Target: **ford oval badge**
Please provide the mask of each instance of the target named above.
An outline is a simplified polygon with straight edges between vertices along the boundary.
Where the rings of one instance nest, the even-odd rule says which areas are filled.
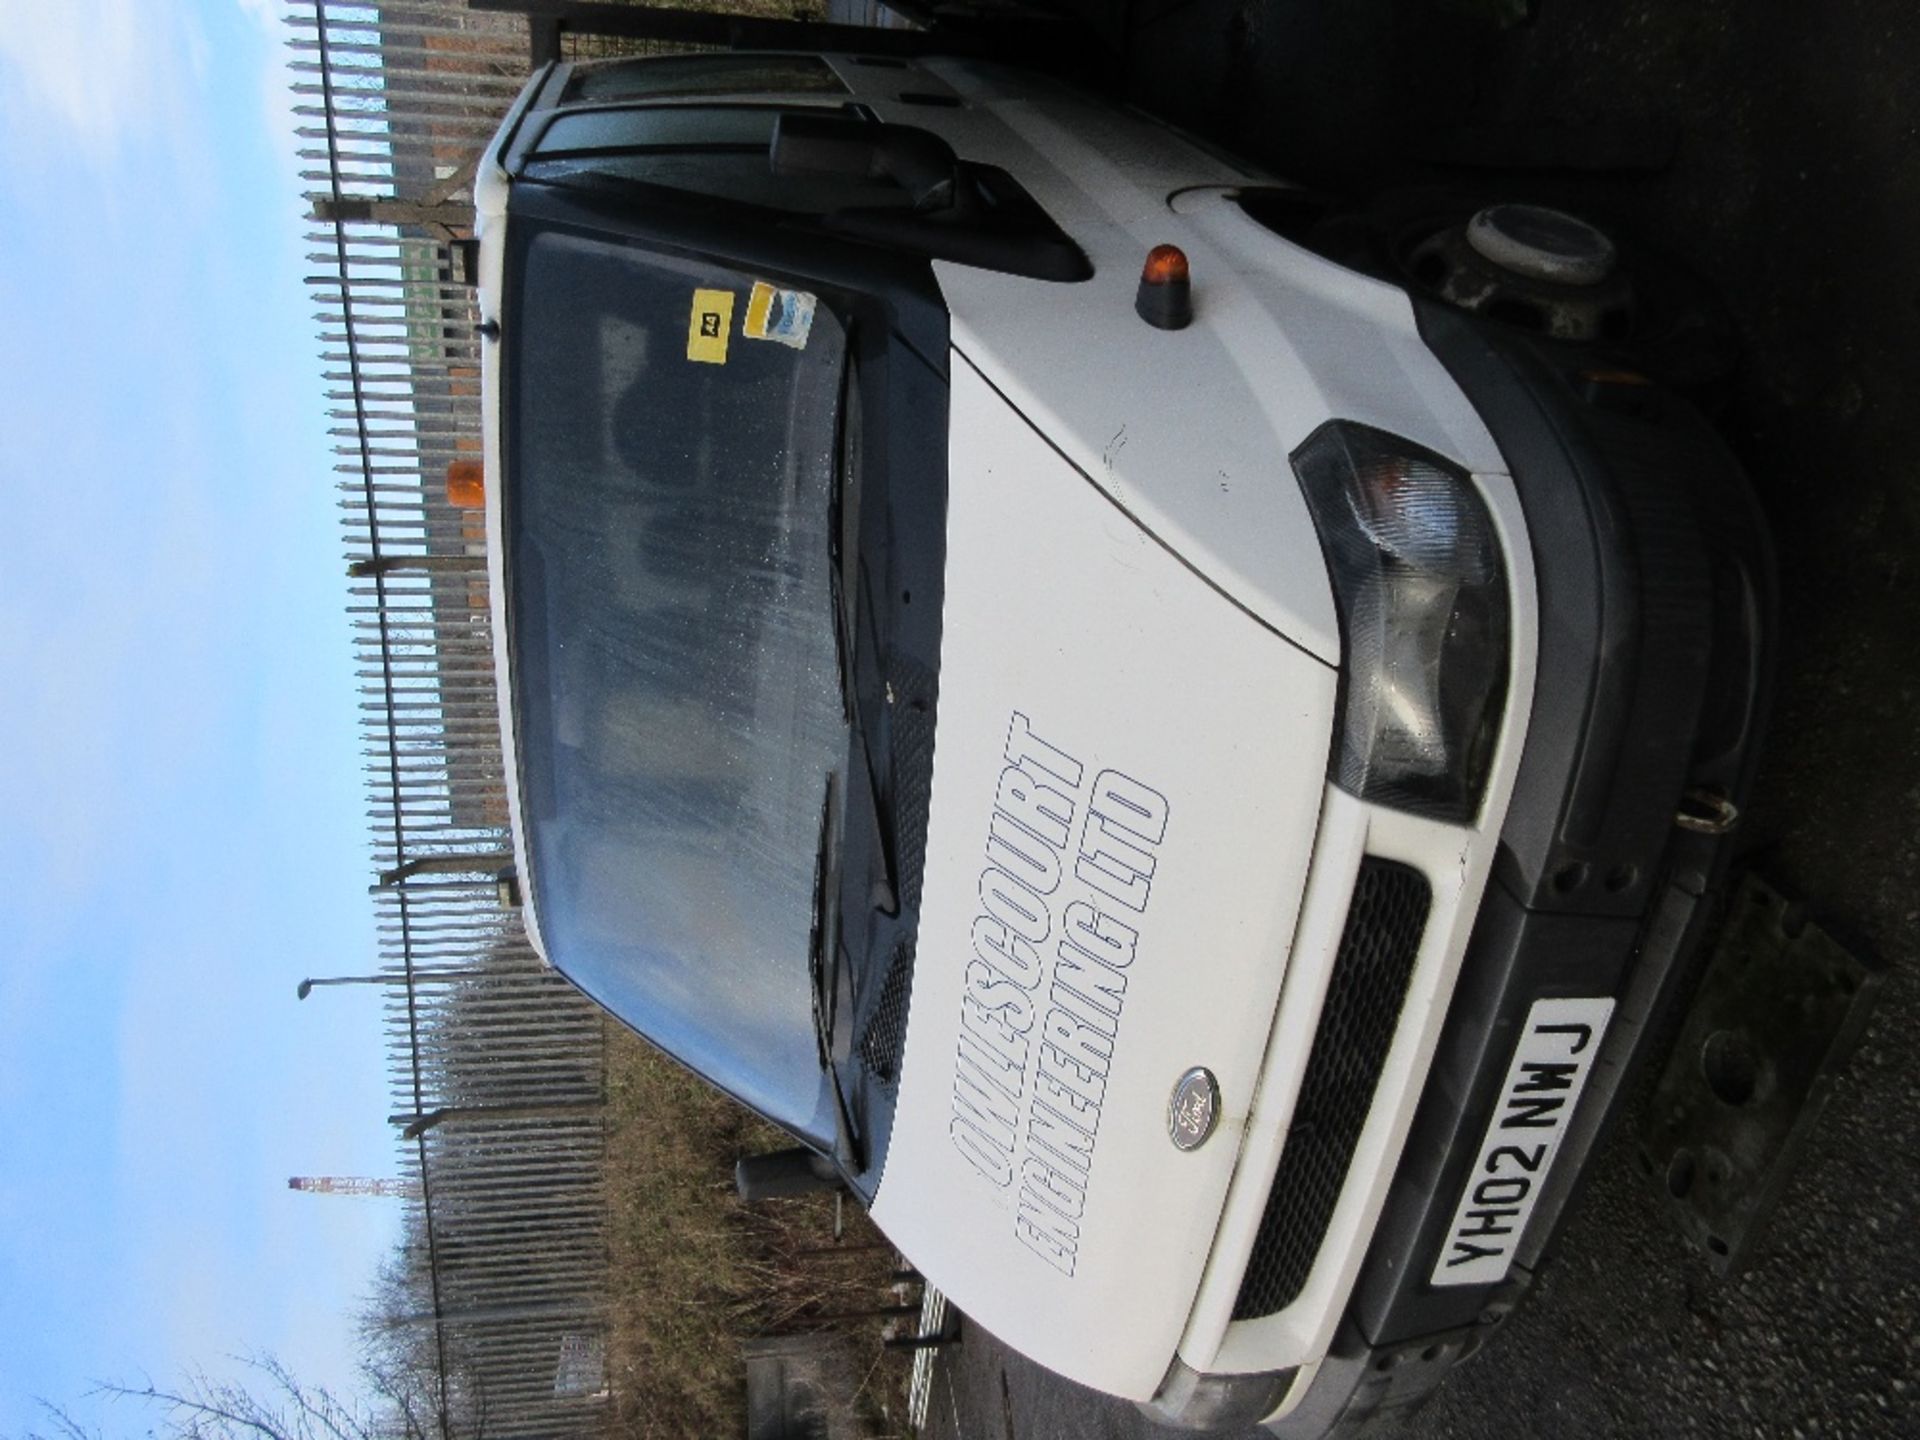
[[[1170,1104],[1168,1120],[1170,1137],[1178,1150],[1187,1151],[1195,1150],[1211,1136],[1217,1122],[1220,1105],[1219,1090],[1214,1076],[1206,1068],[1196,1067],[1183,1075],[1174,1089]]]

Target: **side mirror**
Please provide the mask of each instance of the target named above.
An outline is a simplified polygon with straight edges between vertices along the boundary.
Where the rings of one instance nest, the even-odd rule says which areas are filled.
[[[764,1199],[783,1198],[841,1189],[843,1181],[833,1161],[808,1148],[797,1147],[739,1159],[735,1169],[736,1189],[742,1202],[753,1203]]]
[[[889,180],[908,193],[916,210],[924,212],[953,208],[962,192],[957,154],[942,138],[919,128],[863,120],[843,115],[782,112],[776,119],[769,150],[771,172],[780,177],[828,176],[860,180]]]

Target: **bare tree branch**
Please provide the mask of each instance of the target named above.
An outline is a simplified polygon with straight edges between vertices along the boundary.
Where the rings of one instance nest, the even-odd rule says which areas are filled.
[[[89,1431],[64,1408],[39,1398],[36,1403],[47,1416],[52,1432],[51,1436],[44,1435],[37,1431],[29,1431],[23,1440],[103,1440],[97,1430]]]
[[[147,1440],[441,1440],[455,1429],[438,1411],[439,1383],[431,1351],[414,1344],[394,1344],[382,1352],[369,1350],[360,1367],[367,1394],[347,1400],[323,1386],[307,1386],[284,1362],[269,1354],[232,1357],[252,1375],[235,1380],[214,1380],[203,1370],[190,1371],[176,1385],[164,1386],[145,1376],[139,1383],[100,1381],[90,1393],[112,1402],[132,1401],[157,1413],[160,1424],[140,1427]],[[48,1431],[28,1435],[24,1440],[106,1440],[100,1430],[88,1428],[67,1409],[42,1400]],[[484,1440],[484,1424],[470,1420],[457,1428],[463,1440]],[[404,1285],[394,1285],[389,1294],[404,1297]]]

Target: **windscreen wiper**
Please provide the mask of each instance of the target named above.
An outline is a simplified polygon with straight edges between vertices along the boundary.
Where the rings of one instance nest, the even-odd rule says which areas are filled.
[[[863,811],[871,820],[881,872],[872,882],[871,903],[890,917],[898,912],[894,835],[879,803],[877,775],[861,705],[855,670],[857,639],[855,599],[858,587],[848,584],[848,572],[864,573],[857,563],[859,512],[859,393],[850,349],[843,377],[835,447],[835,468],[829,505],[829,585],[844,718],[852,730],[865,781]]]
[[[839,870],[837,848],[834,843],[834,775],[829,771],[825,782],[814,870],[812,916],[808,955],[812,1018],[819,1060],[823,1073],[829,1078],[835,1113],[835,1158],[851,1176],[866,1170],[864,1150],[854,1126],[833,1053],[838,1017],[840,962]]]

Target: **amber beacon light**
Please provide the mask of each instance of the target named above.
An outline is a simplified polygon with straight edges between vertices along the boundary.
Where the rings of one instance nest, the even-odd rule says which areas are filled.
[[[1176,246],[1164,244],[1153,248],[1147,256],[1136,295],[1136,312],[1146,321],[1157,328],[1170,330],[1184,328],[1193,318],[1188,260],[1183,251]]]

